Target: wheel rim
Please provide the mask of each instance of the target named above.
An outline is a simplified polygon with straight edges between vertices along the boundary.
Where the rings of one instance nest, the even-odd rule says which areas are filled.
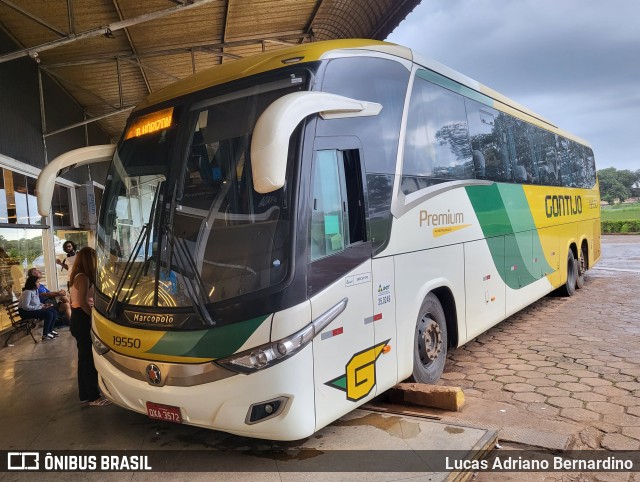
[[[442,338],[439,324],[432,318],[430,314],[425,314],[422,318],[420,323],[419,336],[418,351],[421,362],[424,366],[426,366],[435,361],[438,357],[442,350]]]
[[[586,269],[586,256],[585,256],[583,251],[582,250],[581,255],[579,258],[579,266],[578,264],[579,270],[579,275],[583,275],[585,273]]]

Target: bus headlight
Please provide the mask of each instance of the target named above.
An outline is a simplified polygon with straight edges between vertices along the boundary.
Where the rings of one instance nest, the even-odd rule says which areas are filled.
[[[95,334],[92,329],[91,333],[91,337],[93,346],[95,350],[99,355],[103,355],[111,349],[101,341],[96,334]]]
[[[309,324],[298,332],[284,339],[274,342],[259,346],[223,359],[217,360],[216,362],[226,368],[241,373],[251,373],[263,369],[281,362],[303,349],[314,337],[314,329],[313,324]]]
[[[288,337],[250,349],[216,361],[217,363],[230,370],[247,374],[272,366],[281,362],[301,351],[311,340],[335,319],[347,306],[348,299],[345,298],[333,307],[299,331]]]

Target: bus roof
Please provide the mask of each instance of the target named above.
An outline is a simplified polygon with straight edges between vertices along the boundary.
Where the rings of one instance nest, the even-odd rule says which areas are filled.
[[[136,107],[135,111],[181,96],[252,75],[277,69],[287,65],[310,62],[323,59],[327,54],[343,50],[368,50],[379,53],[384,53],[411,61],[455,82],[461,86],[471,89],[490,99],[493,107],[587,146],[590,145],[586,141],[559,128],[553,123],[516,102],[488,87],[438,62],[420,55],[405,47],[387,42],[365,39],[342,39],[307,43],[270,51],[231,62],[205,70],[175,83],[148,96]]]
[[[380,41],[363,39],[346,39],[307,43],[270,51],[249,57],[237,60],[205,70],[187,78],[180,80],[169,86],[149,95],[135,110],[141,109],[177,97],[241,78],[279,68],[289,64],[308,62],[319,60],[328,52],[345,49],[365,49],[384,52],[410,60],[412,59],[412,53],[410,49],[390,43]],[[296,63],[295,58],[300,58]]]

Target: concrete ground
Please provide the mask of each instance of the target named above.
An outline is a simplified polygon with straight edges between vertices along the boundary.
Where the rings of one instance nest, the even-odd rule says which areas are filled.
[[[640,450],[640,236],[602,236],[602,258],[595,268],[586,272],[586,286],[570,298],[548,296],[512,316],[461,348],[451,351],[440,384],[463,387],[466,399],[465,409],[457,413],[417,408],[420,413],[441,416],[442,420],[497,429],[503,448],[542,447],[558,450],[577,449]],[[640,480],[640,474],[549,474],[530,475],[526,480]],[[475,480],[524,480],[519,475],[482,473]]]
[[[464,387],[467,403],[460,413],[403,406],[421,416],[416,418],[357,410],[304,441],[291,444],[267,444],[193,427],[156,422],[117,407],[81,407],[77,401],[75,375],[75,348],[70,334],[65,331],[57,341],[33,344],[30,338],[17,339],[15,346],[0,350],[0,450],[99,450],[118,449],[139,450],[218,451],[236,447],[255,452],[252,456],[230,460],[251,472],[132,474],[46,474],[0,473],[0,481],[69,479],[152,480],[159,476],[167,480],[312,480],[318,477],[334,480],[442,480],[447,473],[369,473],[365,464],[360,472],[305,473],[304,467],[316,455],[346,448],[360,449],[359,456],[373,448],[399,450],[410,466],[412,451],[437,447],[467,450],[490,440],[494,430],[498,432],[502,451],[524,448],[640,450],[640,236],[608,236],[603,238],[603,256],[596,268],[587,272],[587,285],[572,298],[546,297],[506,320],[460,349],[451,350],[441,384]],[[560,472],[542,474],[486,473],[475,474],[474,481],[513,480],[542,481],[639,480],[638,473],[588,474]],[[298,464],[300,471],[291,471],[290,464]]]
[[[341,481],[384,481],[407,480],[419,482],[450,480],[457,473],[444,467],[442,453],[428,452],[440,450],[464,460],[494,446],[497,440],[495,430],[465,426],[452,422],[442,422],[423,417],[414,417],[355,410],[305,440],[283,443],[250,439],[190,426],[159,422],[116,406],[96,407],[80,404],[77,395],[75,341],[67,329],[59,329],[60,338],[35,344],[29,336],[22,337],[0,352],[0,482],[53,480],[146,481],[211,481],[311,481],[317,479]],[[38,452],[42,468],[47,452],[77,450],[74,455],[101,455],[113,450],[135,455],[142,451],[151,457],[149,465],[159,472],[96,473],[5,471],[9,464],[6,452]]]

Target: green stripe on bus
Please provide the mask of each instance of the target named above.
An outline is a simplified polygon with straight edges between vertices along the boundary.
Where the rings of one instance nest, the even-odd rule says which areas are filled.
[[[488,186],[469,186],[465,188],[487,242],[497,271],[506,285],[513,289],[519,289],[532,283],[541,277],[541,273],[553,271],[546,261],[536,227],[522,186],[514,184],[496,184]]]
[[[236,352],[269,316],[263,316],[217,328],[215,327],[210,329],[191,332],[168,332],[147,352],[158,354],[198,358],[221,358],[231,355]]]

